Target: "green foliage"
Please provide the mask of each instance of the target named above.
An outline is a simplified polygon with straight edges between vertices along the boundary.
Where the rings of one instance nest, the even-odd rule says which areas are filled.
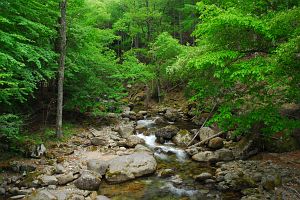
[[[217,103],[218,111],[210,121],[210,123],[216,123],[224,130],[235,130],[237,134],[247,133],[260,123],[262,133],[271,134],[282,131],[289,132],[300,125],[298,121],[288,119],[278,113],[281,105],[288,102],[299,102],[299,37],[299,7],[282,7],[283,2],[278,2],[276,6],[270,7],[257,2],[249,7],[245,7],[250,1],[231,4],[235,1],[202,1],[198,6],[201,21],[198,25],[194,34],[198,39],[198,47],[189,47],[181,54],[176,62],[169,68],[168,72],[183,74],[188,77],[188,89],[192,100],[201,105],[210,106]]]
[[[0,116],[0,137],[3,142],[5,140],[10,141],[20,141],[20,130],[23,123],[19,116],[11,114],[3,114],[1,115]]]
[[[0,85],[1,89],[0,94],[0,103],[7,106],[13,103],[11,102],[24,102],[31,93],[37,88],[37,84],[50,78],[53,77],[55,69],[54,67],[56,56],[50,43],[55,37],[56,20],[58,16],[54,8],[59,5],[54,1],[49,1],[46,5],[38,1],[32,1],[29,3],[23,0],[18,0],[14,1],[10,0],[6,0],[1,3],[0,27],[2,27],[0,33]]]

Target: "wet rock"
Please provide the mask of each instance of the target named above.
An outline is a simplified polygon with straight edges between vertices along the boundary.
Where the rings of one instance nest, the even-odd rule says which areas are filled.
[[[75,178],[76,177],[74,177],[72,172],[71,172],[67,174],[64,174],[57,176],[56,177],[58,181],[59,186],[60,185],[64,185],[68,183],[73,181]]]
[[[150,153],[152,155],[153,154],[151,150],[147,147],[146,147],[143,145],[139,144],[135,146],[135,152],[141,152]]]
[[[184,147],[188,145],[187,144],[191,141],[193,137],[191,133],[189,131],[185,130],[180,130],[172,139],[172,140],[176,145]]]
[[[209,127],[202,127],[199,131],[199,136],[201,141],[205,140],[214,135],[215,135],[215,131],[213,130]]]
[[[138,125],[135,127],[136,131],[141,132],[146,131],[147,130],[147,126],[143,124],[139,124],[141,125]]]
[[[105,175],[106,172],[108,168],[109,164],[108,162],[103,160],[99,160],[93,159],[94,160],[89,160],[87,163],[87,168],[88,170],[93,171],[101,175]]]
[[[107,197],[102,195],[98,195],[97,197],[96,195],[96,200],[109,200],[111,199]]]
[[[101,176],[95,172],[89,171],[88,172],[87,170],[82,172],[80,177],[76,180],[74,181],[74,185],[78,188],[82,190],[84,190],[97,191],[99,188],[101,180]]]
[[[58,182],[57,178],[54,176],[42,175],[40,178],[41,185],[45,186],[50,185],[56,185]]]
[[[41,156],[43,156],[46,152],[47,149],[46,148],[44,145],[45,144],[40,144],[35,146],[32,148],[32,150],[30,156],[34,158],[41,158]]]
[[[210,151],[203,151],[205,152],[200,152],[192,156],[192,159],[200,162],[217,162],[219,158],[214,152]]]
[[[176,176],[172,176],[170,181],[175,184],[178,185],[182,184],[183,182],[182,178],[178,175],[174,175]]]
[[[161,170],[158,174],[159,177],[164,177],[162,178],[169,177],[170,177],[174,175],[175,174],[174,170],[170,169],[165,169]]]
[[[132,135],[128,137],[127,140],[127,144],[126,144],[127,146],[132,148],[133,147],[134,147],[139,144],[144,144],[145,142],[143,139],[135,135]]]
[[[171,140],[177,133],[179,130],[176,126],[172,125],[170,125],[165,127],[164,127],[156,130],[155,133],[156,138],[157,136],[157,141],[161,143],[163,143],[167,140]]]
[[[57,200],[59,199],[47,190],[42,190],[32,193],[32,195],[28,197],[28,200]]]
[[[209,172],[206,172],[202,173],[199,175],[194,176],[194,179],[197,181],[204,181],[208,179],[212,178],[212,174],[208,173]]]
[[[214,149],[219,149],[223,148],[224,145],[223,140],[223,139],[219,137],[215,137],[217,138],[214,138],[210,140],[209,139],[208,147]]]
[[[138,152],[140,153],[135,153],[130,155],[126,155],[115,158],[110,161],[108,170],[106,173],[106,178],[109,182],[118,183],[133,179],[141,176],[155,172],[157,164],[155,158],[151,155],[149,153],[143,152]]]

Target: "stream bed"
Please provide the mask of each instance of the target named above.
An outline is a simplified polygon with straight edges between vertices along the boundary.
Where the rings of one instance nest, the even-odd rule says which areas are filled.
[[[178,147],[170,141],[163,144],[158,144],[156,141],[156,136],[152,134],[147,136],[142,132],[138,132],[137,136],[145,140],[145,145],[154,153],[158,166],[155,174],[115,185],[111,185],[106,183],[102,184],[99,193],[115,200],[159,200],[163,199],[167,200],[188,199],[192,200],[205,199],[239,199],[240,195],[237,193],[227,192],[229,193],[222,193],[214,189],[214,183],[201,183],[194,180],[193,176],[198,175],[204,172],[208,172],[214,175],[215,168],[211,166],[197,162],[191,160],[184,150],[184,149]],[[156,124],[151,120],[147,119],[138,121],[137,124],[141,124],[146,125],[147,128],[154,128]],[[182,122],[174,125],[189,130],[195,128],[195,126],[186,122]],[[169,173],[163,175],[164,171]]]

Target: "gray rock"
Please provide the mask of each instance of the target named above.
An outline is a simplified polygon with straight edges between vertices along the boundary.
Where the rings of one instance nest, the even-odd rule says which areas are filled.
[[[167,109],[165,115],[164,113],[164,117],[168,120],[173,122],[178,120],[180,117],[180,115],[177,110],[171,109]]]
[[[40,144],[35,146],[32,148],[32,150],[30,156],[34,158],[39,158],[45,154],[46,152],[46,146],[45,148],[44,144]]]
[[[165,127],[164,127],[156,130],[155,133],[156,138],[157,136],[157,141],[161,143],[163,143],[167,140],[171,140],[178,132],[179,130],[176,126],[172,125],[170,125]]]
[[[164,119],[161,117],[156,117],[154,120],[154,122],[156,125],[165,124],[166,123]]]
[[[6,189],[2,187],[0,187],[0,195],[5,195],[6,191]]]
[[[191,133],[189,131],[185,130],[180,130],[172,139],[172,140],[177,146],[181,146],[183,147],[187,146],[187,144],[191,141],[193,137]]]
[[[159,178],[160,177],[169,177],[174,175],[175,174],[174,170],[170,169],[164,169],[162,170],[158,173]]]
[[[58,182],[57,178],[54,176],[53,176],[44,175],[40,177],[41,185],[45,186],[52,185],[56,185]]]
[[[26,199],[30,200],[58,200],[56,196],[53,195],[53,194],[46,190],[42,190],[32,193],[33,194]]]
[[[94,137],[91,139],[91,143],[96,146],[104,146],[108,145],[107,142],[108,141],[104,138],[100,137]]]
[[[143,139],[135,135],[132,135],[128,137],[127,140],[127,146],[130,147],[134,147],[138,144],[144,144],[145,142]]]
[[[147,115],[148,112],[146,111],[140,111],[136,114],[144,115],[143,116]]]
[[[224,144],[223,139],[219,137],[218,137],[211,139],[210,141],[209,139],[208,147],[214,149],[219,149],[223,148]]]
[[[205,172],[203,173],[202,173],[199,175],[194,176],[194,179],[197,181],[204,181],[208,179],[211,179],[212,178],[212,174],[208,173],[209,172]]]
[[[84,190],[97,191],[99,188],[101,180],[101,176],[95,172],[89,171],[88,172],[87,170],[82,172],[80,177],[76,180],[74,181],[74,185],[78,188]]]
[[[192,156],[198,153],[199,151],[198,152],[197,148],[187,148],[186,150],[185,148],[185,152],[189,155]]]
[[[55,166],[55,173],[58,174],[62,174],[66,172],[65,168],[62,166],[64,165],[58,164],[56,165]]]
[[[205,140],[214,135],[215,135],[215,131],[213,130],[209,127],[202,127],[199,131],[199,136],[201,141]]]
[[[178,175],[174,175],[176,176],[172,176],[170,181],[175,184],[178,185],[182,184],[183,182],[182,178]]]
[[[8,199],[14,200],[17,199],[24,199],[26,195],[15,195],[17,196],[13,196]]]
[[[87,163],[87,169],[95,172],[100,174],[101,175],[105,175],[106,172],[108,168],[109,164],[107,161],[102,160],[98,160],[92,159],[94,160],[89,160]]]
[[[130,155],[126,155],[115,158],[110,161],[108,170],[106,173],[106,179],[110,182],[118,183],[133,179],[135,178],[155,172],[157,164],[155,158],[151,155],[149,153],[143,152],[139,152]]]
[[[55,185],[48,185],[48,189],[53,190],[54,190],[58,187]]]
[[[35,171],[36,167],[36,165],[34,164],[28,163],[24,163],[21,161],[14,161],[10,163],[10,168],[11,166],[12,171],[17,172],[30,172]]]
[[[192,156],[192,159],[200,162],[217,162],[219,159],[218,154],[217,156],[214,152],[210,151],[203,151],[205,152],[200,152]]]
[[[216,151],[215,152],[216,157],[218,157],[218,160],[221,161],[229,161],[234,160],[234,158],[233,151],[228,149],[222,148],[224,149],[220,149]]]
[[[136,144],[134,151],[137,152],[143,152],[150,153],[152,155],[153,154],[151,150],[147,147],[143,146],[145,145],[138,144],[137,146]]]
[[[102,195],[98,195],[97,197],[96,195],[96,200],[109,200],[111,199],[107,197]]]
[[[72,194],[66,199],[71,200],[85,200],[85,197],[81,195],[76,194]]]
[[[71,172],[67,174],[64,174],[56,176],[57,180],[58,180],[58,184],[60,185],[64,185],[68,183],[73,181],[75,178],[76,177],[74,177],[72,172]]]
[[[129,123],[127,124],[123,124],[118,127],[117,128],[117,132],[122,136],[120,137],[126,138],[130,137],[129,136],[134,134],[134,125],[133,123]]]

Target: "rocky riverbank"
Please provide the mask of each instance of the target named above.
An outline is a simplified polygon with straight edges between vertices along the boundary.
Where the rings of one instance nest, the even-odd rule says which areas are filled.
[[[0,183],[0,199],[42,199],[46,200],[65,199],[122,199],[122,194],[124,199],[162,199],[170,193],[175,194],[168,199],[180,199],[184,197],[188,199],[281,199],[299,199],[300,173],[300,153],[285,162],[272,159],[244,160],[260,152],[257,137],[233,138],[228,132],[209,140],[200,147],[194,146],[186,148],[196,133],[198,136],[192,144],[208,139],[218,132],[210,127],[204,127],[199,130],[194,130],[195,125],[187,126],[188,113],[180,110],[165,108],[149,112],[143,111],[134,112],[131,108],[125,108],[121,116],[109,115],[119,122],[114,125],[103,127],[99,130],[92,128],[73,136],[66,143],[53,143],[45,146],[38,146],[30,159],[14,159],[1,164],[2,169]],[[136,192],[138,195],[126,198],[124,194]],[[277,154],[274,158],[287,157],[290,155]],[[113,185],[117,185],[121,191],[116,192]],[[145,176],[150,176],[150,179],[138,179]],[[152,194],[150,190],[154,191],[159,194]]]

